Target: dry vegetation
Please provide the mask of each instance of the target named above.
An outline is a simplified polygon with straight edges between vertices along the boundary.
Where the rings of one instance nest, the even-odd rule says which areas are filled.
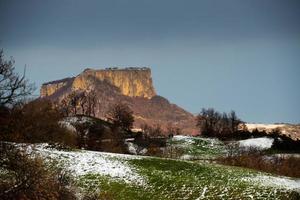
[[[4,141],[23,142],[33,143],[40,142],[62,143],[71,146],[76,146],[76,137],[70,132],[64,128],[60,126],[58,122],[63,118],[62,114],[58,109],[54,107],[52,103],[46,100],[37,100],[28,103],[15,106],[11,109],[5,108],[1,108],[0,110],[2,110],[0,120],[0,129],[1,133],[0,140]]]
[[[33,200],[38,199],[75,199],[74,192],[69,189],[70,179],[65,172],[58,168],[46,166],[40,157],[33,156],[23,151],[19,150],[14,146],[7,143],[1,143],[0,146],[1,153],[0,156],[1,157],[0,162],[1,177],[0,186],[0,199],[29,199]]]
[[[300,172],[299,168],[300,164],[300,158],[291,156],[269,156],[263,152],[254,148],[250,149],[237,151],[236,149],[232,151],[225,157],[221,157],[216,160],[222,164],[236,166],[244,167],[258,170],[279,175],[300,178]]]

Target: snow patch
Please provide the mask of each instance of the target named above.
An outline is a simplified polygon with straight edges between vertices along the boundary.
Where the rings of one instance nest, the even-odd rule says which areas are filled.
[[[137,153],[138,149],[137,151],[138,147],[138,146],[130,142],[128,142],[127,145],[128,145],[128,149],[129,153],[136,155],[139,153]]]
[[[126,140],[125,143],[127,145],[127,149],[130,154],[137,155],[144,155],[148,152],[147,148],[145,148],[141,147],[136,144],[135,144],[132,142],[128,142],[128,140]]]
[[[256,182],[262,185],[267,186],[281,188],[291,190],[299,190],[300,192],[300,179],[293,179],[286,177],[276,177],[264,175],[260,175],[247,180],[252,182]]]
[[[73,132],[77,132],[75,126],[74,128],[74,124],[81,124],[88,123],[92,123],[92,119],[88,117],[84,116],[77,116],[73,117],[67,117],[60,121],[59,124],[63,127],[64,127],[70,131]]]
[[[243,140],[240,140],[238,143],[240,147],[249,148],[256,148],[261,150],[266,149],[267,149],[271,148],[274,141],[274,139],[273,138],[263,137],[261,138],[255,138]]]
[[[179,135],[177,135],[173,137],[172,140],[177,141],[183,141],[187,144],[194,144],[194,141],[195,137],[189,136]]]
[[[76,177],[88,174],[98,174],[112,177],[113,178],[124,180],[127,183],[132,183],[144,185],[146,184],[146,180],[142,176],[138,174],[134,168],[127,163],[128,160],[135,159],[140,159],[139,157],[128,155],[108,153],[89,151],[83,151],[85,150],[71,152],[67,151],[61,151],[54,149],[50,149],[44,144],[40,145],[35,146],[31,145],[28,147],[43,157],[47,159],[52,159],[62,161],[67,169],[72,172],[75,177]]]
[[[191,160],[195,157],[194,156],[186,154],[183,155],[179,158],[182,160]]]

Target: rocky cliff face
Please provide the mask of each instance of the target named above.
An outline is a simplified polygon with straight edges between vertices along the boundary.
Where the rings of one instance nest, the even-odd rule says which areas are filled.
[[[70,92],[77,91],[84,91],[86,92],[93,91],[97,97],[95,112],[96,117],[103,118],[107,112],[108,109],[114,104],[121,102],[125,103],[130,106],[134,113],[135,119],[135,128],[139,128],[144,124],[152,125],[154,126],[159,125],[163,128],[166,128],[171,125],[182,129],[184,133],[191,134],[197,133],[195,126],[195,119],[192,114],[174,104],[172,104],[166,99],[160,96],[157,96],[154,88],[152,84],[151,71],[149,68],[130,68],[122,69],[108,68],[110,69],[97,70],[87,69],[76,77],[51,82],[43,84],[41,91],[41,97],[51,99],[59,102],[67,96]]]
[[[123,95],[131,97],[143,97],[149,99],[156,95],[152,82],[151,71],[149,68],[134,68],[120,69],[116,69],[108,68],[110,69],[97,70],[87,69],[76,77],[74,78],[65,79],[58,81],[51,82],[43,84],[40,93],[42,97],[50,96],[65,86],[72,80],[72,91],[81,90],[87,90],[91,87],[93,87],[93,81],[105,81],[118,88]]]
[[[62,88],[66,87],[68,85],[73,82],[73,78],[66,78],[61,80],[55,81],[54,81],[46,83],[43,84],[40,90],[40,95],[41,97],[45,97],[50,96],[54,94]]]

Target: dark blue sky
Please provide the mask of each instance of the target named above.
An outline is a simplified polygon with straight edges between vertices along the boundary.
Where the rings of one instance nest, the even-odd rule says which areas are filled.
[[[155,87],[158,93],[191,112],[196,113],[203,107],[213,107],[221,111],[235,110],[242,119],[249,122],[283,122],[300,123],[300,117],[300,78],[300,0],[197,0],[193,1],[171,0],[106,0],[51,0],[47,1],[37,0],[18,1],[14,0],[0,0],[0,46],[4,49],[7,56],[13,56],[16,61],[16,68],[20,73],[27,64],[27,77],[39,87],[44,82],[76,75],[87,67],[100,68],[111,66],[148,66],[152,68]]]

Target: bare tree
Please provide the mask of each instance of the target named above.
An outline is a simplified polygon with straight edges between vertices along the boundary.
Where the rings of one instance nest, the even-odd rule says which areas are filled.
[[[85,109],[88,102],[87,100],[87,96],[85,92],[82,92],[78,94],[78,98],[79,104],[81,108],[81,111],[84,116],[85,113]]]
[[[78,94],[74,91],[75,92],[70,93],[67,98],[68,98],[69,105],[73,113],[73,115],[77,115],[77,109],[79,102],[79,98]]]
[[[32,93],[34,89],[33,85],[28,83],[28,80],[25,79],[25,68],[24,70],[24,74],[21,76],[14,72],[15,70],[14,66],[13,66],[15,62],[12,58],[8,61],[7,62],[4,58],[3,51],[2,49],[0,52],[0,106],[7,106],[12,104],[19,99],[19,98],[24,97]]]
[[[237,116],[235,112],[236,111],[231,111],[229,115],[230,122],[231,126],[231,130],[232,132],[236,132],[238,129],[239,124],[241,124],[241,121]]]
[[[144,136],[149,137],[156,137],[163,136],[164,131],[161,126],[160,124],[156,124],[152,126],[145,124],[144,123],[141,127],[142,130],[144,134]],[[177,133],[176,131],[180,131],[176,129],[178,128],[172,127],[170,125],[167,127],[168,131],[167,129],[168,134],[173,135]]]
[[[121,103],[117,103],[119,104],[116,104],[112,107],[111,107],[106,116],[108,120],[112,122],[115,126],[115,127],[119,127],[124,129],[126,130],[130,130],[133,126],[134,119],[133,115],[133,111],[128,107],[128,105]]]
[[[144,136],[150,136],[152,132],[152,127],[145,123],[141,125],[142,133],[143,131]]]
[[[182,134],[182,130],[178,127],[173,125],[172,123],[168,123],[167,128],[167,132],[169,136],[169,137],[173,137],[175,135],[180,135]]]
[[[225,136],[228,134],[236,133],[238,130],[239,125],[243,122],[239,119],[234,111],[231,111],[229,114],[225,113],[222,114],[216,111],[212,108],[208,108],[210,109],[203,109],[197,117],[197,125],[200,129],[203,135],[210,136]]]
[[[68,98],[67,97],[63,99],[62,99],[60,103],[59,102],[59,106],[64,116],[69,116],[70,114],[70,107]]]
[[[91,90],[87,95],[87,115],[92,116],[92,115],[95,116],[95,111],[97,100],[96,92],[93,90]]]
[[[90,90],[92,91],[74,91],[65,97],[60,101],[60,105],[61,109],[65,115],[65,116],[69,116],[70,114],[75,115],[79,113],[90,116],[95,116],[95,112],[96,108],[97,98],[96,94],[94,90]]]
[[[210,109],[202,109],[201,113],[197,116],[197,125],[201,130],[202,134],[207,135],[211,135],[215,133],[217,128],[218,118],[220,117],[218,113],[212,108],[208,108]]]

